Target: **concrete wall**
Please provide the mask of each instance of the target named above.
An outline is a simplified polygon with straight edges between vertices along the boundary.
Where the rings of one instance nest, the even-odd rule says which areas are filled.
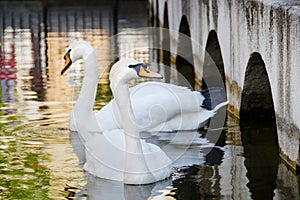
[[[208,36],[211,30],[216,31],[222,56],[226,80],[227,97],[230,103],[229,109],[235,116],[239,117],[247,65],[252,53],[257,52],[261,57],[268,75],[277,123],[278,139],[282,157],[286,159],[291,166],[295,169],[300,163],[299,155],[300,125],[300,103],[296,103],[300,100],[300,91],[298,87],[300,84],[300,39],[300,5],[296,1],[246,0],[234,0],[230,1],[218,0],[149,0],[149,6],[150,14],[158,17],[158,24],[153,25],[163,27],[164,23],[164,6],[168,5],[168,20],[169,28],[176,31],[179,30],[181,20],[183,15],[186,15],[189,25],[192,40],[196,41],[203,49],[200,49],[192,44],[196,77],[196,82],[199,83],[203,74],[203,65],[205,54],[203,50],[206,47]],[[177,52],[178,36],[170,34],[171,46],[171,52]],[[170,66],[174,65],[174,59]]]

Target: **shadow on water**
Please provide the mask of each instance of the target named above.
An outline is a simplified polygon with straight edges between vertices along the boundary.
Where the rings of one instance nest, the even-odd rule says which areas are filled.
[[[252,195],[250,196],[254,199],[272,199],[275,195],[274,191],[277,186],[276,182],[278,170],[279,158],[279,151],[278,147],[276,125],[271,123],[266,123],[262,124],[256,123],[249,124],[248,126],[244,124],[241,128],[241,135],[242,141],[244,148],[245,166],[247,169],[247,173],[246,175],[249,180],[248,186]]]

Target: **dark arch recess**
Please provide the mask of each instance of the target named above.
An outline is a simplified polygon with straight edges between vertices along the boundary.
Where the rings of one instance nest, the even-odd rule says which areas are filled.
[[[186,16],[184,14],[181,20],[179,31],[181,33],[179,36],[179,40],[177,52],[176,63],[176,68],[179,73],[178,78],[179,84],[181,85],[190,87],[194,89],[195,83],[195,75],[193,63],[193,56],[192,45],[191,40],[184,37],[183,38],[182,34],[188,35],[186,36],[191,37],[189,24]]]
[[[259,53],[255,52],[250,55],[250,58],[247,65],[241,101],[240,116],[240,122],[247,121],[264,121],[275,122],[275,115],[271,90],[270,84],[264,61]]]
[[[205,55],[203,69],[202,90],[206,89],[209,87],[221,87],[223,88],[225,84],[225,78],[224,65],[221,51],[217,34],[213,29],[209,33],[206,45],[205,51]],[[209,86],[206,85],[208,84],[204,81],[209,79]],[[216,75],[215,67],[217,67],[218,71]],[[220,77],[221,75],[222,81],[223,82],[219,81]]]
[[[169,29],[168,11],[168,6],[166,1],[165,4],[164,10],[164,14],[163,29],[164,27],[163,36],[163,56],[163,64],[165,65],[164,70],[164,76],[167,83],[171,82],[170,81],[170,35],[168,30],[166,29]]]
[[[156,20],[155,27],[159,28],[160,27],[159,12],[159,4],[158,2],[160,1],[156,0]],[[160,59],[160,48],[155,49],[153,50],[156,51],[156,61],[158,64],[158,69],[160,72],[160,65],[159,67]],[[160,36],[159,32],[156,32],[155,36],[154,37],[154,42],[156,43],[156,47],[159,47],[160,45]]]

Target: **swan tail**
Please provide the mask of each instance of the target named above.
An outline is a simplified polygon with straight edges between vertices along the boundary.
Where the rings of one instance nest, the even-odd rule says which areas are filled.
[[[211,111],[216,112],[221,108],[225,106],[230,102],[228,101],[224,102],[223,102],[215,106],[215,108]]]
[[[224,89],[220,87],[213,87],[205,90],[201,91],[201,93],[204,98],[203,102],[201,107],[202,107],[208,110],[219,110],[214,108],[223,102],[226,101],[226,95]]]

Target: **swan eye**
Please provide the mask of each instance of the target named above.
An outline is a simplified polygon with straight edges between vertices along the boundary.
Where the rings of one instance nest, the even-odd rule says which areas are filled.
[[[127,66],[130,68],[135,68],[133,69],[140,68],[142,65],[142,67],[146,67],[146,64],[142,63],[136,63],[138,64],[134,64]]]

